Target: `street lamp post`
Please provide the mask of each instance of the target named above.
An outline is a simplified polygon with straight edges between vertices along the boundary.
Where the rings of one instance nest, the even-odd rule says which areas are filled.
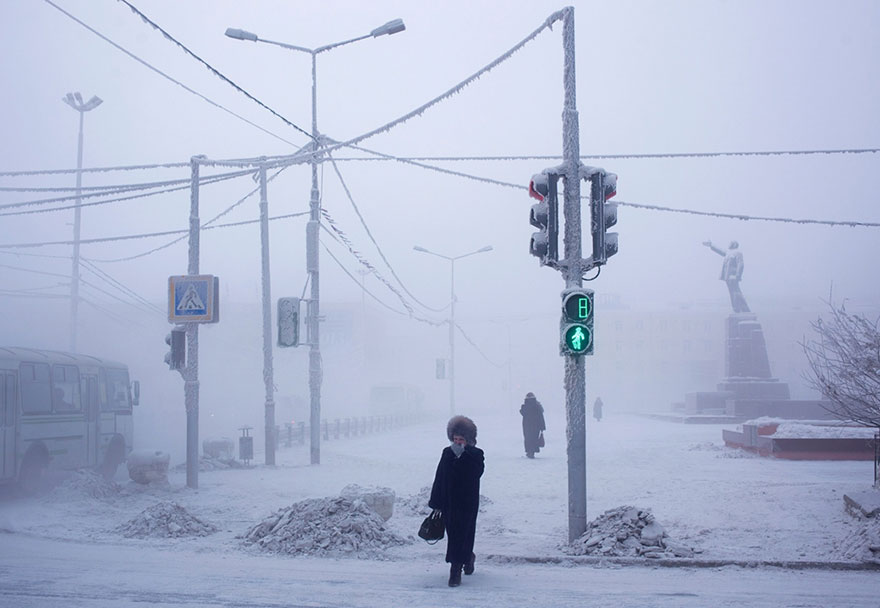
[[[395,19],[375,28],[368,34],[347,40],[326,45],[313,49],[260,38],[256,34],[236,28],[228,28],[224,34],[231,38],[275,45],[286,49],[308,53],[311,57],[312,91],[312,143],[313,153],[310,160],[311,170],[310,215],[306,231],[307,250],[306,254],[310,288],[310,298],[307,305],[307,333],[310,346],[309,368],[310,416],[310,464],[320,464],[320,393],[322,374],[319,333],[319,241],[320,219],[320,193],[318,183],[318,156],[320,152],[321,144],[317,123],[317,80],[316,59],[318,54],[348,44],[368,38],[394,34],[405,30],[404,22],[400,19]]]
[[[80,242],[81,208],[82,163],[83,149],[83,134],[84,114],[100,105],[103,100],[94,95],[89,101],[84,102],[80,93],[76,92],[67,94],[62,100],[79,113],[79,122],[76,185],[76,197],[74,217],[74,237],[71,285],[70,325],[70,352],[77,352],[77,327],[79,292],[79,260]]]
[[[453,257],[434,252],[422,247],[415,245],[413,249],[420,252],[436,256],[450,261],[451,270],[450,277],[450,310],[449,333],[449,351],[450,355],[449,378],[449,393],[450,415],[455,415],[455,339],[455,302],[456,300],[454,287],[455,281],[455,261],[462,258],[481,253],[493,250],[491,245],[486,246],[472,252]]]

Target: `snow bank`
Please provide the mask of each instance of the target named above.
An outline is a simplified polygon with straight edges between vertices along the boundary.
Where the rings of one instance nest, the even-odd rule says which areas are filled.
[[[383,518],[363,500],[340,497],[308,499],[279,510],[249,530],[244,536],[244,544],[253,545],[266,552],[300,555],[339,557],[355,557],[363,559],[379,559],[385,550],[409,542],[385,528]]]
[[[683,545],[679,545],[669,541],[664,527],[657,522],[650,510],[629,506],[621,506],[607,511],[591,522],[582,536],[563,549],[567,553],[574,555],[597,555],[619,557],[639,557],[656,558],[693,557],[696,551]]]
[[[777,438],[857,438],[872,439],[877,429],[867,427],[816,425],[788,421],[783,423],[778,426],[776,432],[770,437]]]
[[[115,529],[128,538],[165,538],[207,536],[217,531],[217,527],[213,525],[202,521],[188,512],[185,508],[174,502],[160,502],[144,510],[135,518]]]

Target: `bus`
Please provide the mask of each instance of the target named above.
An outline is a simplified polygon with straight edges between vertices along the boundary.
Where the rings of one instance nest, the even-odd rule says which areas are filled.
[[[35,492],[45,471],[92,468],[110,480],[132,449],[133,433],[132,406],[139,403],[139,382],[130,382],[127,365],[87,355],[19,347],[0,347],[0,483],[18,483],[27,494]]]

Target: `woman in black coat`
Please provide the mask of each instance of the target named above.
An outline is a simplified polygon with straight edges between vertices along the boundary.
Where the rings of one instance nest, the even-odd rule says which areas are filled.
[[[525,452],[528,458],[534,458],[534,454],[540,451],[539,438],[542,431],[546,429],[543,413],[543,407],[537,400],[532,392],[528,392],[520,409],[522,417],[522,424]]]
[[[441,511],[447,538],[446,562],[451,564],[448,584],[453,588],[461,583],[462,568],[467,576],[473,573],[475,558],[473,551],[479,503],[480,478],[484,470],[484,452],[476,446],[477,427],[472,420],[464,416],[455,416],[447,423],[447,435],[452,444],[443,450],[435,475],[428,507]]]

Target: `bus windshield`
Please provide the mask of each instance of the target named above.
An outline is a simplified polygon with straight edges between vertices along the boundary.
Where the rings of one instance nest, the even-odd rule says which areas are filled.
[[[106,409],[111,410],[131,410],[131,400],[129,390],[129,377],[127,371],[118,369],[107,369],[106,375],[107,381],[107,394]]]

